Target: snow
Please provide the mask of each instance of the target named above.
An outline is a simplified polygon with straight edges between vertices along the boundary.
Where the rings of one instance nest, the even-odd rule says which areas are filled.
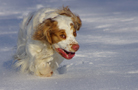
[[[1,0],[0,7],[0,81],[1,79],[0,86],[0,90],[138,90],[138,24],[138,1],[136,0],[76,0],[11,0]],[[33,11],[42,7],[51,7],[53,8],[62,7],[62,5],[66,6],[66,5],[70,6],[71,10],[76,13],[80,15],[83,24],[82,27],[78,33],[77,39],[80,45],[80,48],[75,57],[71,60],[65,60],[60,66],[57,73],[55,73],[52,77],[48,78],[44,78],[35,76],[25,73],[24,74],[19,72],[12,67],[13,58],[12,57],[14,53],[17,40],[17,34],[19,29],[19,25],[25,15],[31,11]]]

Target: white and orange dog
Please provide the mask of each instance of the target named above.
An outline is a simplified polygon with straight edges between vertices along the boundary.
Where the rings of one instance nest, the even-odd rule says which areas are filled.
[[[75,38],[77,36],[76,31],[78,31],[80,29],[81,25],[81,21],[78,15],[72,13],[68,7],[64,7],[61,9],[57,9],[43,8],[39,10],[36,12],[31,13],[26,17],[24,18],[22,24],[21,22],[20,30],[18,36],[17,51],[15,57],[16,61],[17,59],[16,66],[19,67],[20,67],[21,71],[24,72],[29,72],[33,73],[38,76],[41,76],[50,77],[53,73],[58,67],[61,62],[62,62],[64,58],[66,59],[70,59],[74,57],[75,53],[79,48],[79,45]]]

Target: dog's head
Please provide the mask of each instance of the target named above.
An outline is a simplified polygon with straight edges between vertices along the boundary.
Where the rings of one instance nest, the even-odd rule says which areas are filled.
[[[68,7],[63,8],[62,10],[58,10],[57,13],[59,14],[58,16],[54,18],[50,18],[43,21],[44,22],[40,24],[37,28],[36,32],[34,34],[34,38],[35,40],[39,40],[43,42],[47,42],[51,45],[52,45],[55,50],[63,57],[67,59],[70,59],[74,57],[75,53],[79,48],[79,45],[75,38],[77,35],[76,31],[78,31],[80,29],[81,25],[81,21],[79,17],[79,16],[76,15],[72,13]]]

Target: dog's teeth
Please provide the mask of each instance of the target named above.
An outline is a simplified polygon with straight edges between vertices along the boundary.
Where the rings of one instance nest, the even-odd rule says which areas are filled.
[[[56,62],[57,67],[59,67],[59,64]]]

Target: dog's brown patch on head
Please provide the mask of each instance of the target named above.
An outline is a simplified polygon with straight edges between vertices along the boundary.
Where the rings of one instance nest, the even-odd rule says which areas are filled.
[[[44,42],[46,41],[50,43],[51,44],[52,44],[51,33],[52,30],[54,30],[58,29],[57,22],[58,21],[55,21],[49,18],[50,19],[45,19],[47,20],[43,21],[43,23],[39,24],[36,28],[36,30],[33,36],[34,41],[35,40],[38,40]]]
[[[58,22],[51,19],[48,19],[46,20],[42,23],[37,26],[36,31],[33,36],[33,39],[38,40],[44,42],[48,42],[50,44],[58,43],[60,41],[65,40],[67,36],[65,30],[63,29],[60,30],[57,25],[58,23]]]
[[[51,34],[51,36],[53,44],[56,43],[60,42],[61,41],[66,39],[67,37],[66,33],[64,29],[60,30],[53,30]]]
[[[77,15],[76,15],[73,13],[71,11],[68,7],[67,5],[67,7],[63,7],[63,8],[57,11],[58,14],[63,15],[70,17],[71,17],[72,20],[74,24],[76,30],[79,30],[82,24],[81,21],[80,17]]]

